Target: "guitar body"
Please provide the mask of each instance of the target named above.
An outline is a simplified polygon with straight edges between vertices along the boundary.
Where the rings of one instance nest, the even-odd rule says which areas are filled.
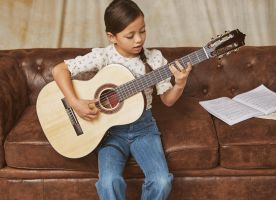
[[[64,101],[66,101],[59,88],[54,81],[46,85],[41,91],[37,100],[37,114],[43,130],[48,140],[55,150],[62,155],[69,158],[80,158],[92,152],[100,143],[108,129],[113,126],[118,125],[128,124],[138,119],[141,115],[144,109],[144,101],[142,93],[140,92],[120,102],[116,98],[116,94],[113,94],[113,88],[135,79],[131,72],[123,66],[117,64],[113,64],[105,67],[100,71],[91,79],[87,81],[81,81],[73,80],[73,86],[78,97],[82,99],[100,99],[99,107],[101,111],[97,119],[91,121],[87,121],[79,117],[68,104],[66,108]],[[78,134],[71,121],[77,121],[81,130]],[[114,100],[115,95],[115,102],[109,102],[110,100]],[[109,94],[110,98],[106,99]]]

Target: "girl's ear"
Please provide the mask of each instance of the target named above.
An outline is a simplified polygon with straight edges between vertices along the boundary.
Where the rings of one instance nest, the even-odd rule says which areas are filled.
[[[110,32],[106,32],[108,39],[111,43],[116,44],[117,42],[116,37]]]

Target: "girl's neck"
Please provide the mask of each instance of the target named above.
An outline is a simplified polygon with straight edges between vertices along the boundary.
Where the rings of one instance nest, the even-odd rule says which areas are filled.
[[[128,56],[123,54],[125,53],[120,52],[119,48],[114,44],[112,44],[115,52],[120,56],[126,59],[131,59],[140,57],[140,55],[139,54],[135,55],[132,55]]]

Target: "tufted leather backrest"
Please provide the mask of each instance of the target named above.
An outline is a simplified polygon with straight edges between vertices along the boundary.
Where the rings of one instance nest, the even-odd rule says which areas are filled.
[[[51,81],[53,81],[52,73],[51,72],[53,67],[57,64],[61,62],[65,59],[77,57],[75,56],[79,55],[83,55],[90,51],[90,49],[19,49],[17,50],[0,51],[0,56],[8,55],[15,58],[18,63],[18,67],[22,69],[26,78],[28,87],[28,97],[31,104],[35,104],[38,94],[42,87]]]
[[[269,46],[265,47],[242,47],[238,53],[234,53],[220,60],[216,59],[211,59],[203,62],[193,67],[192,73],[190,74],[187,85],[185,89],[184,96],[190,96],[201,99],[210,99],[222,96],[232,97],[240,93],[251,89],[261,84],[264,84],[271,89],[276,91],[276,46]],[[54,66],[64,60],[88,53],[92,49],[84,48],[61,48],[57,49],[44,49],[10,50],[0,51],[0,56],[8,56],[13,58],[18,62],[18,67],[22,69],[26,79],[28,88],[27,93],[30,104],[35,104],[37,96],[43,86],[53,80],[51,71]],[[169,61],[171,61],[199,49],[195,47],[179,47],[177,48],[158,48]],[[77,78],[84,79],[90,78],[94,75],[82,75]]]

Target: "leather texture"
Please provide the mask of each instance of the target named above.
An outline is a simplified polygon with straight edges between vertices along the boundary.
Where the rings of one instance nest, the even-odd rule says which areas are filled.
[[[176,200],[180,199],[185,200],[193,200],[197,199],[204,200],[243,200],[247,199],[254,200],[271,200],[275,199],[276,191],[275,192],[276,182],[275,177],[260,176],[242,177],[223,177],[177,177],[174,179],[172,192],[169,197],[169,200]],[[86,200],[91,199],[96,200],[98,199],[95,186],[96,179],[92,178],[83,178],[81,179],[32,179],[24,180],[12,179],[0,181],[0,188],[5,191],[1,197],[2,200],[19,199],[32,199],[37,200],[41,199],[62,200]],[[136,200],[140,199],[141,186],[144,181],[141,179],[128,179],[127,181],[128,189],[126,195],[126,199],[132,199]]]
[[[161,133],[161,137],[169,167],[174,175],[173,191],[169,199],[271,199],[275,198],[276,176],[276,121],[253,118],[231,126],[210,115],[199,105],[198,101],[225,96],[231,97],[254,88],[262,83],[272,90],[276,92],[276,46],[257,47],[247,46],[240,49],[237,54],[232,54],[219,60],[211,59],[194,66],[187,83],[184,93],[173,107],[165,107],[156,95],[153,99],[153,113]],[[48,142],[40,126],[36,113],[35,103],[39,92],[43,86],[53,80],[51,73],[52,67],[66,59],[86,54],[92,49],[62,48],[58,49],[28,49],[6,50],[0,51],[0,184],[0,193],[1,199],[51,200],[84,199],[98,199],[95,186],[98,174],[96,153],[92,153],[82,159],[68,159],[55,152]],[[143,180],[143,174],[134,159],[129,158],[124,174],[128,184],[127,199],[139,199]],[[179,47],[175,48],[159,48],[165,57],[170,61],[197,50],[197,47]],[[79,74],[76,79],[87,80],[93,77],[96,72]]]

